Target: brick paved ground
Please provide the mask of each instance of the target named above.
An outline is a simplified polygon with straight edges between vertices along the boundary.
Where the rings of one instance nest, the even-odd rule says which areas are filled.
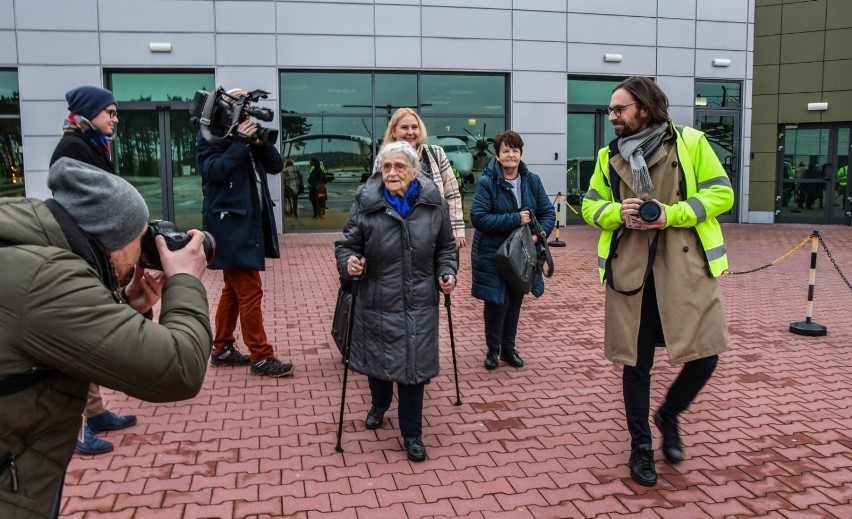
[[[245,368],[210,369],[202,392],[192,400],[170,405],[150,405],[104,390],[111,410],[139,415],[137,427],[104,435],[117,446],[112,455],[74,458],[68,472],[62,510],[65,517],[184,518],[216,517],[385,518],[463,517],[473,518],[666,517],[852,517],[852,324],[849,320],[852,295],[822,251],[819,256],[814,320],[829,327],[827,337],[808,338],[788,333],[789,324],[805,318],[809,246],[767,271],[721,279],[734,350],[722,356],[716,375],[681,421],[688,459],[674,468],[656,451],[659,485],[650,489],[632,483],[625,465],[630,451],[620,397],[620,369],[602,358],[602,290],[596,283],[594,248],[596,232],[583,226],[561,230],[568,248],[553,249],[557,270],[543,298],[524,302],[519,337],[526,368],[484,370],[481,303],[469,297],[469,257],[463,257],[461,282],[452,306],[463,405],[456,407],[446,312],[442,307],[442,373],[427,388],[423,427],[430,460],[415,465],[407,461],[399,437],[395,403],[383,428],[370,432],[362,424],[370,403],[364,376],[350,376],[342,456],[334,451],[343,367],[327,333],[336,291],[331,234],[284,235],[281,258],[265,273],[267,329],[281,356],[298,364],[295,378],[274,380],[251,377]],[[810,233],[810,226],[725,226],[733,271],[760,266],[784,254]],[[826,243],[846,275],[852,275],[852,227],[822,228]],[[660,350],[652,386],[654,409],[676,373]],[[212,309],[221,290],[218,273],[206,274]]]

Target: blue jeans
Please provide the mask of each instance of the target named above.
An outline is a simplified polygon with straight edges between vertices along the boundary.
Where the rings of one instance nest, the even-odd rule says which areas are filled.
[[[653,274],[648,277],[643,293],[641,320],[638,338],[638,353],[636,367],[624,365],[622,378],[625,408],[628,430],[631,437],[631,447],[653,443],[649,422],[651,377],[650,372],[654,361],[655,345],[664,341],[657,303]],[[679,374],[667,392],[665,400],[659,411],[665,419],[675,418],[689,406],[712,375],[717,365],[718,354],[685,363]]]

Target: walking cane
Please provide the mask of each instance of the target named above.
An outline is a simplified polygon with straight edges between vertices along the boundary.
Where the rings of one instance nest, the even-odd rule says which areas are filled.
[[[341,443],[343,428],[343,419],[348,376],[351,345],[354,320],[354,314],[356,299],[359,287],[359,277],[353,277],[351,293],[352,294],[351,307],[348,325],[348,332],[346,340],[346,345],[344,353],[344,371],[342,392],[339,417],[339,422],[337,434],[337,443],[334,449],[340,453],[344,452]]]
[[[456,358],[456,353],[453,328],[451,310],[451,302],[450,295],[445,293],[444,296],[445,302],[445,306],[447,310],[451,348],[455,381],[456,395],[456,399],[455,406],[460,406],[462,403],[460,398],[460,394],[458,378],[458,372]],[[443,276],[444,283],[448,280],[449,276]]]

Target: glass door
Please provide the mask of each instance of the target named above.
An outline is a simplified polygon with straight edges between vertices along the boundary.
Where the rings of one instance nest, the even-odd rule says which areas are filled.
[[[734,204],[732,209],[718,218],[721,222],[735,222],[737,219],[739,176],[740,120],[739,111],[703,109],[698,108],[696,112],[696,128],[704,133],[707,139],[726,171],[735,193]]]
[[[615,138],[614,129],[608,121],[606,108],[597,108],[589,110],[569,112],[567,118],[567,139],[566,190],[563,201],[565,206],[566,223],[583,223],[580,211],[583,197],[588,189],[590,180],[595,168],[597,152]]]
[[[831,148],[835,150],[834,165],[829,168],[831,187],[830,193],[833,193],[830,219],[831,223],[844,224],[849,224],[852,216],[852,200],[848,180],[848,173],[850,150],[852,146],[850,142],[850,135],[852,135],[852,127],[839,127],[837,132],[836,145]]]

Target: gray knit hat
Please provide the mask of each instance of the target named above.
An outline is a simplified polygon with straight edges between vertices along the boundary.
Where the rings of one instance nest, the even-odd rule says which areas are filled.
[[[148,222],[149,214],[145,201],[136,188],[120,177],[83,162],[63,156],[50,167],[48,179],[48,188],[53,192],[54,198],[68,213],[81,229],[99,241],[109,251],[120,250],[140,235]]]

